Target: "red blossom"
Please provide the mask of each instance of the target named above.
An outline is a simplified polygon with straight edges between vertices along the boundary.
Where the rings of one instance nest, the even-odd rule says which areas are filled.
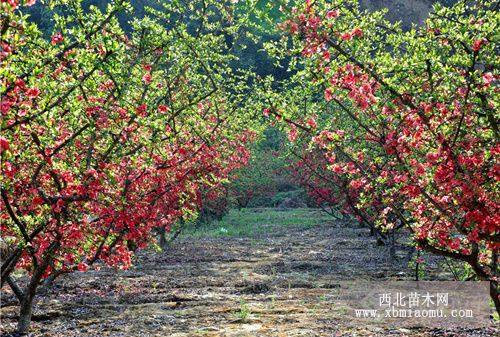
[[[337,18],[339,15],[339,10],[329,10],[326,15],[328,19],[330,19]]]
[[[146,104],[142,104],[140,105],[136,108],[136,112],[139,116],[144,117],[147,113],[147,106]]]
[[[26,95],[30,98],[33,98],[31,99],[38,97],[40,93],[40,89],[36,88],[31,88],[26,91]]]
[[[485,45],[488,41],[486,39],[482,38],[480,39],[478,39],[473,42],[472,49],[475,52],[479,52],[483,45]]]
[[[358,27],[354,28],[351,32],[351,35],[354,37],[362,37],[363,35],[363,30]]]
[[[298,134],[298,131],[296,127],[294,126],[293,125],[288,134],[288,138],[291,142],[295,142],[297,138]]]
[[[325,89],[324,93],[325,99],[328,103],[330,101],[333,99],[333,93],[331,89],[330,88],[326,88],[328,89]]]
[[[59,33],[54,34],[51,39],[51,43],[54,45],[55,45],[62,42],[64,39],[64,38],[61,32],[57,32]]]
[[[307,121],[306,123],[310,128],[315,129],[317,126],[316,120],[312,117],[310,117]]]
[[[10,144],[8,140],[5,138],[1,136],[0,137],[0,153],[4,153],[2,152],[9,150],[10,146],[8,145]]]
[[[165,105],[158,105],[158,111],[161,113],[165,113],[170,109]]]
[[[82,262],[80,262],[77,266],[78,271],[83,272],[88,270],[88,265],[86,263]]]
[[[490,86],[491,83],[495,80],[495,76],[490,72],[487,72],[482,75],[483,82],[484,82],[486,86]]]
[[[345,41],[349,41],[352,40],[352,36],[353,37],[351,33],[349,32],[347,33],[345,33],[341,34],[341,39]]]
[[[152,78],[150,73],[147,73],[143,75],[142,79],[145,83],[146,84],[150,84],[152,79]]]

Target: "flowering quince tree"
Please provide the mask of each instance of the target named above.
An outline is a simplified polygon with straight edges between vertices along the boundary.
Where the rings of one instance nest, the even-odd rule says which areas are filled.
[[[360,189],[351,188],[349,179],[329,168],[329,163],[327,158],[322,151],[318,149],[308,150],[294,144],[290,151],[294,157],[298,158],[290,166],[290,170],[297,183],[305,189],[308,195],[316,205],[338,220],[346,220],[346,215],[351,214],[362,224],[370,229],[370,234],[376,237],[382,243],[389,243],[387,240],[387,234],[393,234],[398,227],[394,227],[387,223],[383,223],[384,226],[378,226],[377,220],[384,209],[382,203],[378,200],[374,200],[370,203],[365,202],[362,198]],[[299,154],[297,149],[301,149],[303,151]]]
[[[205,1],[197,3],[166,2],[161,10],[151,10],[147,18],[132,22],[133,32],[126,36],[115,15],[130,8],[126,1],[112,2],[103,13],[95,8],[83,11],[79,1],[52,1],[47,4],[65,15],[55,16],[54,32],[49,40],[22,14],[23,6],[31,6],[35,1],[1,0],[2,30],[0,57],[2,81],[1,86],[1,220],[2,244],[8,248],[1,267],[1,280],[8,283],[20,301],[19,333],[27,332],[30,323],[33,299],[40,284],[61,274],[104,264],[124,268],[130,266],[133,249],[145,247],[150,241],[154,228],[160,227],[168,231],[175,222],[201,207],[200,191],[217,187],[235,170],[247,162],[249,155],[246,145],[253,137],[247,104],[249,94],[247,77],[233,71],[228,64],[234,60],[227,39],[241,34],[245,13],[236,14],[229,1]],[[11,273],[16,269],[25,269],[30,278],[23,288]]]
[[[383,209],[373,213],[379,226],[391,227],[401,225],[410,230],[419,249],[466,262],[480,279],[491,281],[491,295],[496,307],[500,311],[499,267],[500,225],[499,189],[500,167],[498,161],[500,153],[498,122],[499,117],[498,62],[498,37],[496,33],[499,17],[496,1],[461,2],[450,8],[436,6],[422,27],[404,33],[400,27],[385,20],[383,12],[368,13],[360,9],[357,1],[305,1],[298,7],[283,10],[289,18],[279,26],[285,32],[283,42],[291,38],[294,47],[286,49],[277,42],[268,47],[280,57],[289,56],[296,75],[282,86],[292,91],[291,95],[269,93],[269,105],[263,114],[277,119],[288,129],[289,139],[306,152],[321,150],[327,161],[321,168],[335,173],[342,181],[348,181],[347,191],[333,191],[338,198],[357,194],[357,209]],[[297,141],[301,133],[310,140],[306,145]]]

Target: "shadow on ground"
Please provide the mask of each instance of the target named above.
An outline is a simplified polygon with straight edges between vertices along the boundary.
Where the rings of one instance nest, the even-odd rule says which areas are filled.
[[[366,229],[323,221],[308,228],[270,224],[266,233],[251,237],[181,238],[166,253],[143,252],[138,255],[134,267],[127,271],[103,270],[69,275],[60,280],[49,294],[40,299],[36,307],[33,336],[215,336],[438,336],[493,336],[499,332],[493,328],[473,330],[461,329],[451,330],[368,326],[352,322],[352,309],[338,295],[343,280],[362,279],[410,279],[405,251],[398,251],[396,260],[390,260],[386,249],[379,247]],[[15,328],[15,307],[3,307],[1,329],[7,333]],[[316,210],[311,210],[309,216],[323,219]]]

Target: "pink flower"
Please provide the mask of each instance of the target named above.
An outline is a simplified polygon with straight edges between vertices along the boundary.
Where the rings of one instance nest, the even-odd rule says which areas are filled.
[[[328,11],[326,16],[328,19],[332,19],[338,17],[339,15],[339,10],[332,10]]]
[[[288,135],[288,139],[292,142],[295,142],[296,140],[298,135],[298,131],[297,131],[296,127],[291,127],[293,128],[289,131]]]
[[[362,37],[363,35],[363,31],[358,27],[357,27],[352,30],[351,35],[354,37]]]
[[[86,263],[82,262],[80,262],[77,266],[78,271],[84,272],[88,270],[88,265]]]
[[[315,129],[317,126],[317,124],[314,118],[312,117],[308,119],[306,123],[310,128]]]
[[[382,109],[382,114],[386,115],[390,115],[392,114],[392,110],[389,107],[385,106]]]
[[[142,78],[142,79],[146,84],[150,84],[151,82],[151,75],[150,73],[146,73]]]
[[[14,168],[10,162],[6,161],[3,164],[3,168],[2,173],[3,173],[9,178],[13,179],[16,172]]]
[[[462,97],[465,97],[467,93],[468,89],[465,87],[461,87],[457,89],[458,94]]]
[[[495,80],[495,76],[490,72],[486,72],[488,73],[483,74],[482,78],[487,87],[488,86]]]
[[[487,42],[487,40],[483,38],[481,39],[475,40],[472,46],[473,51],[477,52],[482,48],[483,44],[486,44]]]
[[[343,171],[342,166],[338,164],[333,164],[331,167],[332,171],[337,174],[341,174]]]
[[[328,50],[325,50],[323,53],[323,58],[325,62],[331,61],[330,60],[331,55],[330,52]]]
[[[142,104],[137,107],[136,111],[139,116],[144,117],[146,115],[147,111],[147,106],[146,104]]]
[[[329,88],[327,88],[324,92],[325,100],[328,102],[332,100],[333,98],[333,94],[331,89]]]
[[[38,96],[40,93],[40,89],[36,88],[31,88],[26,91],[26,95],[30,98],[34,98],[38,97]]]
[[[0,46],[2,49],[2,54],[8,55],[9,54],[12,52],[12,48],[11,47],[8,43],[4,42],[2,42],[1,41]]]
[[[170,109],[165,105],[159,105],[158,107],[158,111],[161,113],[165,113]]]
[[[64,39],[64,38],[61,33],[62,32],[60,32],[56,33],[56,34],[52,36],[51,42],[54,46],[55,45],[63,41]]]
[[[352,180],[349,185],[351,187],[356,190],[361,188],[364,184],[366,182],[362,179],[358,179],[356,180]]]
[[[52,205],[52,208],[55,213],[60,213],[62,210],[62,208],[65,204],[63,200],[62,199],[58,199],[56,203]]]
[[[291,34],[296,34],[299,30],[299,26],[296,22],[290,21],[289,26],[289,30]]]
[[[352,37],[351,33],[345,33],[341,35],[341,39],[345,41],[349,41],[353,38]]]
[[[14,9],[18,7],[18,0],[6,0],[8,1],[3,0],[0,2],[4,3],[2,2],[6,2]]]
[[[9,141],[5,138],[0,136],[0,153],[2,153],[10,148]]]

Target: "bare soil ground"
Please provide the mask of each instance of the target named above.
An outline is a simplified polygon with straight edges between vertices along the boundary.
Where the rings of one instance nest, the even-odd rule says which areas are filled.
[[[438,336],[495,336],[500,332],[495,328],[446,330],[442,329],[381,327],[358,324],[351,320],[347,303],[337,296],[342,280],[363,279],[411,279],[411,271],[407,268],[406,251],[397,251],[398,260],[390,260],[386,249],[378,246],[366,229],[330,222],[319,224],[307,229],[270,223],[268,233],[246,238],[180,238],[166,253],[142,252],[137,256],[134,267],[129,271],[102,270],[68,275],[60,279],[49,293],[40,298],[36,306],[32,336],[174,336]],[[2,309],[1,329],[5,336],[15,328],[16,307],[8,306]],[[4,299],[10,295],[3,288]],[[315,216],[317,211],[311,210],[311,217]]]

